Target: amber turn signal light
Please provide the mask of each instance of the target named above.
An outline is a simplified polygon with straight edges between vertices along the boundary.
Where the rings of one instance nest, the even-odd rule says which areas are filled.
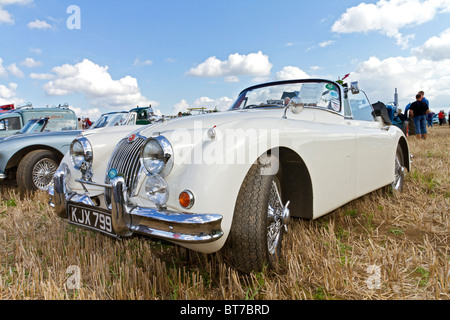
[[[179,202],[182,207],[188,209],[192,208],[192,207],[194,204],[194,197],[193,193],[187,190],[186,190],[179,194]]]

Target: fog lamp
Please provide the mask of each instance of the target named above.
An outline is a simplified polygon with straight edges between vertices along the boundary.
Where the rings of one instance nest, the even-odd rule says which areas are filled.
[[[145,187],[145,191],[150,201],[159,207],[164,207],[167,202],[169,197],[168,186],[164,179],[158,175],[149,175],[147,179]]]

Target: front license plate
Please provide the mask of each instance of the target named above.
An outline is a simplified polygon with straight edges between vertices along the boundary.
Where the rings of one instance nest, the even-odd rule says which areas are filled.
[[[78,204],[68,203],[69,217],[69,223],[97,231],[108,235],[114,237],[118,237],[114,231],[112,223],[112,218],[111,213],[107,210],[85,206]]]

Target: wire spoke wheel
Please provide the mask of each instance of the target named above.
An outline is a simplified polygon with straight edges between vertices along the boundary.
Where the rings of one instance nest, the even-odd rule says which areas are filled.
[[[406,170],[402,163],[403,155],[400,148],[399,148],[396,154],[395,161],[395,179],[393,183],[392,184],[392,190],[395,192],[402,192],[405,178],[405,174]]]
[[[278,247],[282,238],[283,229],[286,229],[287,223],[288,221],[284,218],[285,207],[282,202],[278,184],[275,178],[272,182],[269,199],[268,206],[268,211],[267,220],[268,224],[267,231],[267,236],[268,250],[271,255],[275,255]]]
[[[32,173],[32,177],[34,185],[40,190],[47,191],[51,185],[53,176],[57,170],[57,164],[53,160],[48,158],[44,158],[36,163],[33,169]]]

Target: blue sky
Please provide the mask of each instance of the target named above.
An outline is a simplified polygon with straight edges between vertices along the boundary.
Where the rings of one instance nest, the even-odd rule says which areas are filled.
[[[0,0],[0,104],[14,103],[19,106],[31,101],[35,107],[69,103],[80,115],[94,119],[102,113],[151,104],[164,115],[174,114],[189,107],[201,107],[226,109],[242,89],[257,83],[292,78],[319,77],[334,80],[350,73],[349,81],[360,81],[360,85],[372,101],[392,102],[395,88],[399,89],[401,106],[411,102],[418,91],[424,90],[433,110],[450,109],[450,0],[424,0],[336,1],[332,0],[310,1],[288,0],[168,1],[136,0],[128,1],[110,0],[82,1],[48,0]],[[69,10],[73,4],[78,11]]]

